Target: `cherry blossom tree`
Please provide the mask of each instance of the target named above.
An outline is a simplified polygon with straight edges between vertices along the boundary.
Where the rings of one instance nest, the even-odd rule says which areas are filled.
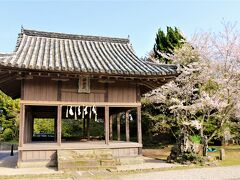
[[[179,67],[182,73],[173,81],[146,95],[146,98],[152,102],[158,104],[164,104],[169,110],[171,118],[172,124],[178,127],[179,132],[183,131],[189,135],[198,135],[206,138],[206,144],[214,138],[222,138],[227,130],[231,129],[232,121],[234,118],[239,124],[240,106],[240,35],[237,24],[227,23],[223,22],[223,31],[216,33],[207,33],[203,32],[195,34],[190,42],[183,45],[183,47],[174,51],[174,55],[170,57],[173,63],[180,65]]]

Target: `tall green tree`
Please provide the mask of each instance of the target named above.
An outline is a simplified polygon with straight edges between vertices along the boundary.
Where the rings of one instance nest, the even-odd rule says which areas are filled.
[[[173,55],[174,49],[179,48],[181,48],[183,44],[184,44],[186,40],[183,36],[178,28],[174,27],[175,28],[169,27],[167,27],[167,30],[166,35],[163,30],[159,28],[158,33],[157,31],[154,47],[154,56],[161,62],[169,63],[170,62],[169,58],[170,60],[169,56]]]
[[[1,126],[0,135],[0,139],[6,141],[13,140],[17,140],[18,138],[19,117],[20,109],[19,99],[15,100],[5,94],[1,91],[0,92],[0,128]]]

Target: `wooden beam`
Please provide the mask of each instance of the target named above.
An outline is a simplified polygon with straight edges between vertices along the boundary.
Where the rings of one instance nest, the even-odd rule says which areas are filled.
[[[102,94],[106,92],[105,88],[104,90],[96,89],[91,89],[91,93]],[[72,93],[76,93],[76,89],[63,89],[63,87],[61,91],[64,92]]]
[[[56,144],[58,143],[37,143],[27,144],[22,147],[19,147],[19,150],[26,150],[24,151],[31,150],[31,151],[42,150],[44,151],[49,150],[53,151],[60,150],[78,150],[76,149],[80,150],[99,149],[119,149],[132,150],[132,148],[139,148],[143,145],[136,142],[128,142],[130,143],[124,142],[126,143],[118,142],[114,142],[107,145],[106,144],[99,141],[94,143],[80,142],[78,143],[74,142],[62,143],[61,147]],[[129,151],[125,152],[128,153]]]
[[[121,126],[120,128],[121,122],[120,123],[121,119],[120,121],[121,118],[121,113],[118,113],[117,116],[117,140],[120,141],[121,141]]]
[[[110,115],[109,124],[109,134],[111,142],[113,139],[113,127],[112,129],[113,121],[113,115]]]
[[[104,120],[105,124],[105,144],[109,145],[109,106],[105,106],[105,122]]]
[[[137,129],[138,139],[138,143],[142,143],[142,134],[141,119],[141,106],[140,106],[138,107],[137,108]]]
[[[130,103],[106,102],[80,102],[62,101],[40,101],[24,100],[20,100],[21,105],[22,104],[29,105],[33,105],[50,106],[56,106],[60,105],[65,106],[92,106],[94,105],[100,107],[110,106],[113,107],[137,107],[141,105],[141,103]]]
[[[132,109],[132,107],[119,107],[117,108],[111,108],[110,112],[110,116],[112,114],[117,114],[121,112],[124,112],[128,110]]]
[[[130,141],[130,137],[129,124],[129,111],[126,111],[125,116],[125,126],[126,140],[128,143]]]
[[[109,79],[103,80],[104,79],[99,79],[98,82],[101,83],[108,83],[109,84],[117,82],[113,80],[107,80]]]
[[[63,82],[69,81],[69,78],[51,78],[52,81],[65,81]]]
[[[86,75],[90,76],[94,79],[98,79],[98,80],[102,78],[102,79],[106,78],[110,80],[113,79],[117,79],[123,81],[129,81],[130,78],[132,82],[133,81],[135,80],[137,83],[140,79],[141,80],[145,82],[148,78],[151,82],[152,79],[156,79],[160,80],[166,78],[166,81],[173,79],[181,73],[178,71],[177,71],[173,73],[162,74],[150,75],[147,76],[143,75],[132,75],[126,76],[126,74],[122,75],[116,74],[117,75],[112,74],[112,75],[105,73],[101,73],[101,74],[98,72],[95,73],[91,72],[74,72],[76,73],[64,72],[52,71],[50,72],[35,70],[18,69],[14,69],[9,67],[1,67],[0,71],[5,72],[9,74],[14,73],[19,73],[20,71],[20,75],[23,74],[29,74],[32,76],[50,77],[57,78],[61,78],[65,79],[70,78],[76,79],[80,76],[78,75],[86,76]]]
[[[61,131],[62,127],[61,126],[62,112],[62,106],[60,105],[58,105],[57,118],[57,143],[60,147],[61,145]]]
[[[42,112],[33,112],[33,114],[35,117],[36,118],[55,118],[56,117],[56,113],[54,112],[46,112],[40,111]]]

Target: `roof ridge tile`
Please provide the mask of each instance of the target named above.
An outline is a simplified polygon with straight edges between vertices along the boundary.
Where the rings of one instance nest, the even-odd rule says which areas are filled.
[[[68,39],[75,40],[91,41],[106,42],[117,43],[121,43],[125,44],[130,43],[129,39],[127,38],[108,37],[102,36],[83,35],[73,34],[66,33],[54,32],[40,31],[36,30],[23,29],[19,36],[20,36],[21,39],[21,34],[24,34],[30,36],[36,36],[50,38]]]

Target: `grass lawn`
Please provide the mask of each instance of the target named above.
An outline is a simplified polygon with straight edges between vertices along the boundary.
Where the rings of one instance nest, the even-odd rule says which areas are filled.
[[[218,160],[219,158],[220,153],[220,149],[223,148],[225,149],[225,159],[221,161],[217,161],[219,166],[225,166],[236,165],[240,165],[240,146],[238,145],[230,145],[228,146],[210,146],[217,149],[217,152],[209,152],[208,155],[213,157],[213,160]],[[143,155],[147,157],[155,158],[157,159],[166,160],[169,154],[170,154],[171,148],[172,147],[171,145],[160,149],[143,149]]]
[[[219,151],[221,147],[222,148],[225,150],[225,159],[223,161],[219,161],[219,165],[222,166],[239,165],[240,165],[240,146],[238,145],[231,145],[227,146],[221,146],[223,147],[216,146],[212,146],[218,150],[217,152],[209,152],[208,155],[214,157],[214,159],[219,159],[219,153],[220,155]]]

